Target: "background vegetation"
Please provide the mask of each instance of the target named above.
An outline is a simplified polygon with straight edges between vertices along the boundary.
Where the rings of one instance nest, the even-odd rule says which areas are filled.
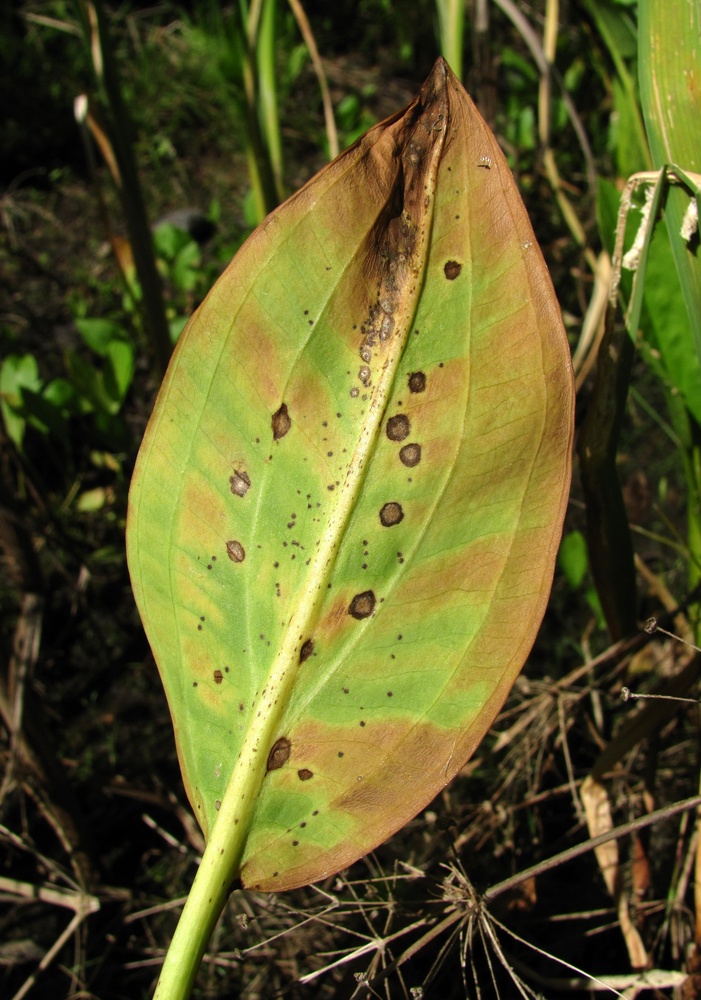
[[[0,991],[10,997],[148,997],[203,845],[182,789],[165,699],[131,599],[123,542],[129,476],[171,343],[237,247],[266,212],[369,126],[409,102],[442,49],[458,71],[507,152],[553,277],[573,349],[580,399],[579,467],[550,607],[530,661],[488,740],[454,783],[394,841],[326,885],[278,896],[233,895],[198,984],[198,997],[298,997],[516,995],[589,996],[588,973],[627,989],[631,968],[654,968],[648,995],[695,995],[693,946],[698,936],[693,874],[699,841],[692,813],[682,812],[620,840],[618,850],[586,854],[482,903],[478,893],[594,834],[694,794],[698,786],[697,659],[689,647],[638,627],[650,615],[691,642],[697,639],[701,377],[689,316],[691,291],[678,281],[665,225],[656,226],[637,300],[624,274],[618,299],[640,309],[629,325],[644,332],[635,352],[621,312],[607,309],[619,192],[629,174],[663,165],[639,98],[636,0],[472,1],[464,9],[445,0],[308,2],[301,8],[272,1],[226,6],[212,0],[101,8],[66,0],[26,0],[0,10],[0,105],[5,123],[0,168],[0,668],[0,712],[2,716]],[[621,702],[622,688],[691,698],[691,702]],[[633,197],[625,244],[629,247],[639,226],[642,195]],[[316,51],[329,89],[326,109]]]

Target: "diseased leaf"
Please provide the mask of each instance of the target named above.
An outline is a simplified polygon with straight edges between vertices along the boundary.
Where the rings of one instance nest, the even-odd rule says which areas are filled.
[[[549,277],[503,154],[464,90],[441,59],[414,102],[404,111],[375,127],[268,218],[244,246],[184,331],[170,366],[139,456],[130,498],[128,551],[134,591],[167,693],[187,792],[214,854],[225,856],[221,893],[239,876],[246,887],[284,890],[326,877],[369,851],[423,808],[466,762],[493,720],[532,645],[549,593],[569,485],[573,396],[568,347]]]

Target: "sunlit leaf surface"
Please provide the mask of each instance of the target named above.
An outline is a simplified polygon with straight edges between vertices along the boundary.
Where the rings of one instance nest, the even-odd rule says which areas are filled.
[[[187,327],[169,369],[142,447],[131,493],[128,546],[135,595],[167,691],[187,793],[208,837],[217,819],[242,842],[237,871],[244,885],[266,890],[293,888],[333,873],[367,852],[416,814],[463,766],[493,720],[531,647],[546,605],[569,485],[573,398],[568,348],[549,278],[513,179],[495,140],[447,65],[440,60],[412,106],[371,130],[266,220],[245,245]]]

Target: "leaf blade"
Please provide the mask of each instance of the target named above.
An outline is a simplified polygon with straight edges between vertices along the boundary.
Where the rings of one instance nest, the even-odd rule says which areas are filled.
[[[547,272],[503,155],[456,79],[440,60],[414,104],[374,129],[268,219],[248,242],[181,339],[146,436],[132,486],[128,550],[134,590],[166,687],[188,794],[211,843],[228,854],[222,884],[238,874],[257,889],[287,888],[322,877],[370,849],[423,806],[464,763],[497,712],[532,643],[547,600],[569,481],[573,395],[568,350]],[[415,658],[378,693],[395,648],[411,630]],[[468,607],[472,615],[444,649],[448,625]],[[444,653],[439,680],[425,662],[434,644]],[[412,604],[424,608],[423,624],[402,625]],[[483,658],[477,671],[470,667],[466,650]],[[434,698],[433,716],[420,705]]]

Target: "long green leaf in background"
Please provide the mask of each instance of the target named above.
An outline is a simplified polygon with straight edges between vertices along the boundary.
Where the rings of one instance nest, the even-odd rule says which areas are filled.
[[[695,175],[696,185],[701,171],[701,5],[697,0],[677,0],[672,4],[659,0],[642,0],[639,11],[639,72],[642,108],[655,167],[672,164],[686,175]],[[691,331],[686,350],[689,371],[696,375],[701,358],[701,256],[699,252],[698,213],[701,199],[690,183],[672,185],[666,193],[664,213],[669,239]],[[701,581],[701,462],[700,429],[692,403],[687,414],[672,400],[677,416],[675,424],[684,448],[682,453],[688,485],[688,542],[690,558],[689,587],[692,591]],[[681,235],[691,200],[695,199],[697,212],[695,232]],[[664,320],[661,321],[663,357],[666,361]],[[678,339],[674,345],[678,360],[681,346]],[[694,614],[697,633],[699,629],[698,615]],[[685,380],[675,383],[680,388]],[[666,282],[673,280],[669,273]]]
[[[639,71],[642,107],[651,151],[656,169],[674,163],[688,174],[701,175],[701,6],[697,0],[642,0],[639,11],[640,29]],[[670,187],[665,202],[665,216],[678,275],[682,287],[699,360],[701,360],[701,257],[698,251],[698,225],[695,237],[684,239],[681,234],[683,221],[694,193],[686,186]]]
[[[573,390],[568,347],[550,279],[507,164],[494,138],[446,63],[440,59],[413,104],[374,128],[269,217],[242,249],[183,332],[140,451],[130,497],[128,552],[134,592],[168,697],[187,794],[207,837],[207,848],[163,972],[157,997],[187,996],[211,928],[234,881],[264,891],[297,887],[334,873],[372,849],[417,813],[459,771],[486,732],[528,654],[546,606],[568,493],[573,419]]]

